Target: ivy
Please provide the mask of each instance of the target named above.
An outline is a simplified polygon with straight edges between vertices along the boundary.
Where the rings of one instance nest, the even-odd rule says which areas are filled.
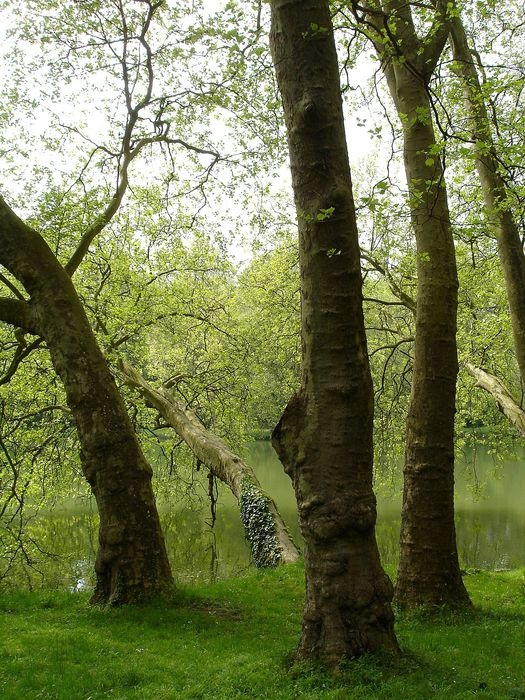
[[[275,523],[270,508],[270,500],[248,479],[244,479],[241,488],[240,511],[246,537],[251,545],[254,562],[258,568],[276,567],[279,563],[281,558],[281,548],[278,542]]]

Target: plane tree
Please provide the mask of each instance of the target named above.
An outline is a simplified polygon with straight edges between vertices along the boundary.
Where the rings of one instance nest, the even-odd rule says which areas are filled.
[[[328,2],[291,3],[281,0],[273,0],[270,41],[279,90],[282,96],[299,233],[299,257],[301,300],[302,386],[290,400],[272,436],[273,445],[293,483],[297,499],[300,525],[304,540],[306,596],[301,637],[295,658],[318,658],[333,666],[342,659],[381,649],[397,650],[391,607],[392,585],[381,567],[375,537],[376,505],[372,485],[372,462],[373,398],[362,307],[362,287],[358,238],[340,92],[338,63]]]

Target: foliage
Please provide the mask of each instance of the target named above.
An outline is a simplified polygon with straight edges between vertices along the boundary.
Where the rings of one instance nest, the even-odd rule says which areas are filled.
[[[205,423],[238,449],[254,434],[269,434],[300,381],[299,278],[295,228],[283,165],[286,151],[280,103],[276,93],[267,43],[268,8],[258,2],[162,2],[150,28],[154,85],[135,126],[134,143],[150,139],[129,165],[129,187],[115,216],[94,241],[74,280],[93,326],[111,364],[124,354],[154,383],[168,383]],[[6,94],[0,113],[4,194],[45,238],[62,263],[67,263],[83,234],[112,198],[124,155],[122,135],[130,119],[127,97],[139,105],[149,90],[148,64],[138,38],[150,2],[3,2],[6,37],[2,50]],[[354,170],[354,186],[363,255],[365,313],[374,382],[377,478],[386,482],[397,471],[403,450],[412,361],[413,316],[405,301],[414,297],[416,260],[398,151],[401,124],[392,118],[390,100],[353,25],[348,3],[339,3],[335,11],[348,121],[367,131],[375,146]],[[78,447],[64,397],[43,344],[24,354],[34,339],[0,327],[0,364],[5,378],[23,357],[14,376],[0,387],[0,576],[19,559],[24,567],[39,559],[45,546],[24,536],[26,520],[61,499],[87,492],[78,472]],[[467,117],[447,48],[429,85],[433,118],[438,136],[436,150],[421,157],[444,160],[455,231],[460,289],[459,334],[460,366],[472,360],[503,379],[520,403],[524,399],[512,347],[510,325],[496,243],[488,228],[474,168]],[[522,3],[513,0],[502,6],[464,1],[458,5],[478,52],[484,92],[494,121],[493,130],[509,195],[508,205],[524,232],[524,20]],[[157,492],[172,499],[197,492],[194,457],[132,392],[123,388],[133,422],[156,470]],[[516,448],[516,437],[489,397],[474,388],[472,378],[460,371],[456,420],[458,452],[479,441],[499,458]],[[418,30],[428,29],[429,8],[417,7]],[[3,294],[16,295],[16,282],[2,271]],[[239,263],[239,241],[250,249],[250,260]],[[360,69],[371,78],[368,84],[355,71]]]

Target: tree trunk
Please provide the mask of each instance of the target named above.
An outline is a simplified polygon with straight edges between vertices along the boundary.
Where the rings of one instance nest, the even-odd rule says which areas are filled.
[[[286,120],[295,201],[298,216],[302,317],[302,387],[291,400],[273,434],[273,444],[294,485],[305,548],[306,601],[297,659],[320,659],[332,666],[345,657],[354,657],[381,649],[397,650],[391,607],[392,587],[380,564],[375,536],[376,502],[372,487],[372,444],[373,396],[363,321],[360,259],[349,164],[344,129],[337,60],[328,0],[272,0],[271,49]]]
[[[228,486],[239,503],[246,537],[250,545],[254,562],[257,567],[269,567],[294,562],[299,559],[299,553],[273,500],[263,491],[257,478],[252,469],[239,456],[232,452],[224,441],[205,428],[194,412],[188,408],[168,390],[163,388],[157,390],[150,386],[138,371],[125,362],[121,362],[120,369],[126,382],[140,390],[147,403],[155,408],[191,449],[194,455],[209,469],[210,473]]]
[[[424,86],[401,64],[396,71],[397,81],[396,105],[399,113],[408,115],[404,120],[404,158],[411,205],[411,217],[416,239],[418,280],[417,288],[416,335],[411,397],[408,418],[399,567],[396,588],[396,601],[402,605],[427,604],[463,604],[469,601],[461,576],[457,552],[454,516],[454,427],[456,382],[458,369],[456,343],[457,292],[458,287],[454,248],[443,171],[438,157],[428,166],[435,142],[430,116],[430,104]],[[418,119],[416,109],[424,107],[426,119]]]
[[[514,344],[521,377],[525,383],[525,258],[523,246],[513,213],[510,207],[506,185],[501,175],[490,121],[474,60],[460,16],[454,16],[451,20],[450,33],[456,72],[462,81],[465,103],[472,125],[472,139],[476,157],[476,164],[485,203],[487,220],[490,228],[496,235],[499,255],[503,269],[512,325]]]
[[[399,566],[394,599],[401,605],[440,604],[460,605],[469,604],[469,599],[461,577],[457,552],[454,515],[454,428],[456,383],[458,368],[456,341],[457,295],[458,285],[454,246],[441,159],[437,153],[427,83],[446,40],[446,32],[439,28],[425,41],[420,41],[414,27],[410,7],[401,0],[384,1],[384,9],[396,17],[395,45],[391,47],[378,39],[375,43],[403,129],[403,150],[412,225],[415,233],[417,256],[417,294],[415,356],[407,428]],[[377,22],[377,16],[370,14],[371,22]],[[437,27],[442,25],[441,17],[437,17]]]
[[[496,402],[499,409],[523,437],[525,437],[525,412],[515,400],[507,388],[499,378],[467,362],[466,367],[468,371],[476,380],[476,386],[480,387],[490,394]]]
[[[27,226],[0,199],[0,262],[14,274],[31,296],[26,305],[35,327],[46,340],[54,366],[63,383],[80,439],[82,469],[96,499],[100,517],[99,548],[96,560],[96,587],[91,602],[116,604],[131,603],[146,597],[165,593],[172,588],[172,579],[151,483],[152,472],[140,449],[124,405],[105,360],[100,350],[70,278],[54,256],[42,237]]]

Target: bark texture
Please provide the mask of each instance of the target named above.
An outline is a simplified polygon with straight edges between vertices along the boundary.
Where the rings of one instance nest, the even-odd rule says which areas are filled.
[[[432,125],[432,112],[427,85],[446,40],[447,30],[439,14],[427,40],[420,41],[414,27],[410,6],[401,0],[384,1],[379,14],[370,12],[369,19],[377,31],[375,44],[403,130],[403,151],[412,225],[415,233],[417,256],[417,295],[415,352],[410,403],[408,415],[399,565],[395,595],[396,603],[405,606],[428,604],[466,605],[469,599],[461,577],[457,552],[454,513],[454,428],[456,381],[458,370],[456,341],[457,297],[458,285],[454,247],[443,170]],[[381,40],[383,27],[395,20],[395,32],[390,42]]]
[[[80,438],[82,469],[96,499],[100,517],[99,548],[96,560],[96,587],[91,602],[117,604],[134,602],[142,598],[167,592],[172,587],[172,578],[151,483],[151,468],[143,456],[116,385],[97,343],[70,277],[57,260],[41,236],[22,222],[0,198],[0,261],[23,285],[30,297],[25,304],[25,314],[31,321],[28,325],[45,339],[55,368],[63,383]]]
[[[506,184],[501,174],[496,147],[493,137],[491,121],[488,114],[483,91],[465,30],[460,17],[455,14],[450,23],[450,35],[456,72],[462,80],[465,105],[471,120],[472,140],[476,158],[476,166],[480,180],[489,227],[496,236],[498,245],[498,253],[503,269],[512,325],[514,345],[521,378],[525,383],[525,256],[519,230],[510,205]]]
[[[471,375],[476,379],[476,386],[482,388],[492,396],[496,402],[499,409],[506,417],[521,435],[525,438],[525,411],[521,408],[507,388],[499,378],[491,374],[486,371],[467,362],[466,368]]]
[[[328,0],[272,0],[271,49],[286,120],[294,194],[299,226],[299,252],[301,281],[303,378],[300,391],[291,400],[273,434],[273,444],[294,485],[305,548],[306,597],[301,637],[297,652],[297,659],[318,658],[332,666],[345,657],[354,657],[381,649],[397,650],[391,607],[392,587],[380,564],[375,536],[376,502],[372,487],[372,440],[373,396],[362,310],[362,286],[359,249],[352,190],[341,103],[338,67]]]
[[[246,538],[250,544],[254,561],[257,567],[270,567],[298,561],[299,553],[273,500],[263,491],[257,478],[250,466],[231,450],[225,442],[206,428],[192,410],[184,405],[172,392],[164,388],[156,389],[149,385],[139,372],[126,362],[122,362],[120,366],[121,373],[128,384],[139,389],[148,404],[154,407],[190,448],[195,456],[209,469],[210,473],[228,486],[239,503]]]

